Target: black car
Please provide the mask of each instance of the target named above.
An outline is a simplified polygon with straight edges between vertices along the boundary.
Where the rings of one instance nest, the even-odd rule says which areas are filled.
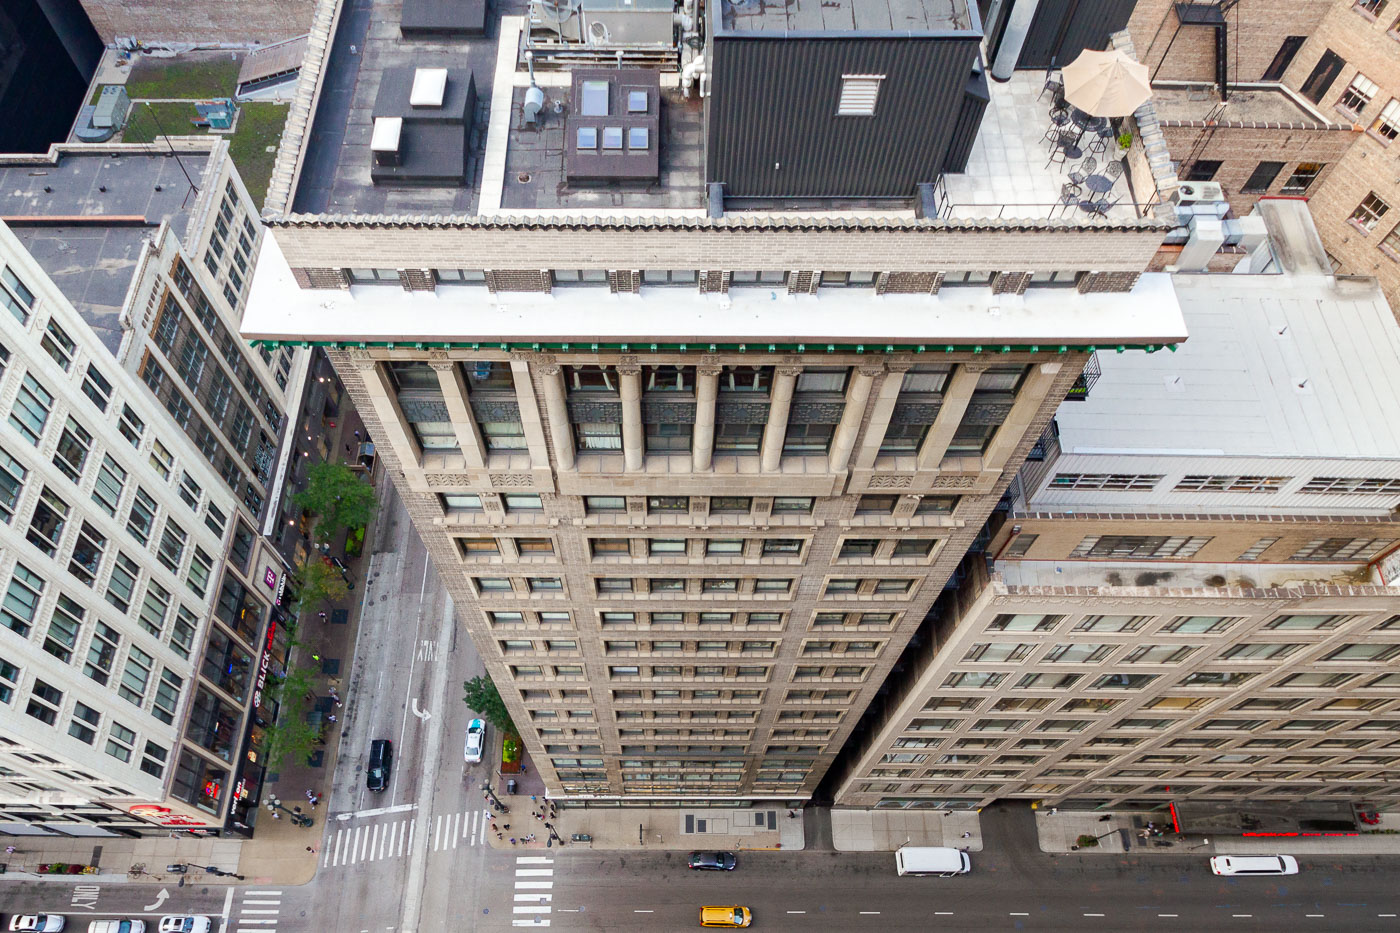
[[[688,861],[688,868],[698,870],[721,870],[730,871],[734,870],[737,864],[737,856],[731,852],[709,851],[705,852],[697,851],[690,854]]]
[[[372,740],[367,770],[366,787],[373,792],[382,792],[387,788],[392,768],[393,751],[392,742],[386,739]]]

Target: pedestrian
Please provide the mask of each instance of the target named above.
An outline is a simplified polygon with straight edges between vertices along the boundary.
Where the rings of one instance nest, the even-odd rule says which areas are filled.
[[[504,828],[505,830],[509,830],[510,828],[510,824],[504,824]]]
[[[315,794],[312,789],[306,789],[305,794],[308,800],[314,800]]]
[[[334,723],[338,722],[338,717],[334,714],[330,714],[326,717],[330,723]]]
[[[334,708],[341,708],[343,705],[339,698],[334,698]]]
[[[520,767],[521,775],[528,773],[528,769],[526,765],[522,762]]]
[[[502,833],[498,831],[496,834],[498,838],[498,840],[500,840],[504,838],[503,833]]]
[[[272,811],[272,818],[275,820],[279,820],[282,818],[280,813],[276,811]]]
[[[492,821],[490,827],[492,831],[497,831],[498,827],[495,821]]]
[[[358,428],[353,432],[357,442],[361,437],[361,432]]]
[[[328,618],[326,611],[323,610],[318,612],[318,617],[322,623],[326,622]]]
[[[322,660],[320,656],[317,654],[312,654],[311,656],[316,662],[320,662]]]
[[[538,802],[538,797],[535,795],[531,795],[532,804]]]
[[[10,845],[6,847],[5,851],[7,855],[13,855],[17,850],[14,845]]]
[[[510,842],[513,846],[517,845],[517,840],[515,837],[511,837]]]
[[[967,831],[963,832],[961,838],[968,839],[966,838],[971,838],[971,833]]]
[[[347,453],[351,452],[352,448],[350,444],[346,444],[345,446],[345,450]]]
[[[313,855],[316,851],[316,849],[315,848],[311,846],[307,846],[305,850],[309,853],[313,853]]]

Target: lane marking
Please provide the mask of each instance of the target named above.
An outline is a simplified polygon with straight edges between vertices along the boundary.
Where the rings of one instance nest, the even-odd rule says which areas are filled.
[[[279,889],[277,890],[248,890],[243,893],[244,897],[246,898],[250,896],[273,895],[280,896],[283,892]]]
[[[1305,917],[1310,918],[1321,918],[1325,916],[1324,914],[1305,914]]]
[[[550,868],[518,868],[515,873],[517,877],[551,877],[554,873],[554,869]]]
[[[533,902],[542,903],[552,901],[552,893],[541,893],[527,894],[518,893],[514,895],[514,900],[518,902]]]
[[[789,910],[785,912],[788,914],[804,914],[807,912],[804,910]]]
[[[244,898],[242,904],[246,906],[250,904],[261,905],[280,905],[280,899],[258,899]]]
[[[950,916],[954,915],[954,912],[950,911],[935,911],[933,915],[940,916]]]
[[[1385,918],[1395,918],[1397,915],[1394,913],[1382,913],[1377,915],[1378,917]]]
[[[1252,914],[1232,914],[1232,917],[1237,918],[1252,918]]]
[[[407,803],[393,806],[355,811],[336,814],[333,818],[339,821],[347,821],[353,818],[362,818],[411,811],[417,808],[417,803]]]
[[[368,855],[370,860],[377,860],[377,854],[378,849],[381,824],[376,824],[373,829],[372,840],[369,845]]]
[[[646,909],[634,909],[634,913],[643,913],[647,914],[654,913],[654,910]]]
[[[517,927],[528,926],[534,927],[539,926],[546,927],[550,926],[550,920],[536,917],[529,919],[518,918],[513,921],[512,925]]]
[[[881,911],[860,911],[859,913],[862,915],[879,915]]]
[[[553,864],[553,858],[549,857],[526,856],[517,857],[517,864]]]
[[[441,835],[442,825],[443,819],[441,814],[438,814],[435,818],[435,823],[433,849],[434,851],[438,851]]]
[[[517,881],[514,886],[518,890],[542,889],[547,890],[552,888],[553,882],[523,881]]]
[[[1082,915],[1088,917],[1103,917],[1106,916],[1102,913],[1087,913],[1087,912]]]
[[[226,896],[222,912],[219,916],[224,922],[224,926],[226,926],[231,911],[234,889],[230,886],[226,892]]]
[[[1160,918],[1176,918],[1180,915],[1173,913],[1160,913],[1156,915]]]
[[[1009,915],[1012,916],[1029,916],[1029,912],[1010,912]]]
[[[242,914],[253,915],[275,915],[280,913],[280,909],[255,909],[243,908],[241,911]]]
[[[513,913],[518,914],[545,914],[550,913],[552,908],[546,905],[517,905],[513,907]]]

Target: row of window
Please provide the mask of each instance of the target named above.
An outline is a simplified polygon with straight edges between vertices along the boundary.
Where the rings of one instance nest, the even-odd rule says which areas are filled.
[[[1090,535],[1083,538],[1070,554],[1069,558],[1106,559],[1166,559],[1185,560],[1191,558],[1212,540],[1211,536],[1161,535]],[[1285,559],[1291,561],[1320,562],[1362,562],[1371,560],[1397,543],[1397,538],[1311,538]],[[1263,551],[1278,541],[1279,537],[1268,537],[1257,540],[1236,559],[1243,560],[1257,560]],[[1025,556],[1038,536],[1023,535],[1017,539],[1018,550],[1006,556]]]
[[[786,579],[697,578],[689,584],[686,578],[657,578],[646,580],[634,580],[630,578],[599,578],[594,582],[598,595],[643,593],[716,594],[735,594],[739,595],[788,593],[794,580]],[[823,597],[888,596],[907,596],[921,580],[911,578],[885,579],[843,578],[827,580],[822,591]],[[522,578],[496,577],[473,577],[473,582],[479,595],[564,593],[564,578],[552,576],[531,576]]]
[[[844,409],[850,367],[808,367],[797,374],[784,432],[782,454],[789,456],[827,455]],[[581,402],[568,408],[577,453],[620,451],[623,445],[620,405],[622,377],[611,363],[563,366],[567,396]],[[646,365],[639,376],[644,396],[663,396],[678,404],[641,405],[645,451],[658,454],[687,452],[692,448],[696,367],[687,365]],[[715,454],[757,455],[770,422],[764,404],[723,404],[725,398],[763,400],[771,393],[774,367],[727,365],[719,376],[722,404],[716,406],[712,445]],[[383,364],[411,431],[424,453],[460,451],[458,431],[448,416],[442,385],[444,376],[423,361],[398,360]],[[521,450],[528,446],[507,363],[460,360],[455,367],[462,376],[487,451]],[[918,364],[903,374],[900,393],[881,443],[882,456],[917,455],[941,407],[943,393],[956,368],[952,363]],[[945,453],[974,456],[983,454],[1029,370],[1024,364],[997,364],[979,373],[970,403],[961,416]]]
[[[764,287],[785,290],[795,272],[784,270],[735,270],[727,273],[731,287]],[[881,271],[895,272],[899,270],[857,271],[826,270],[815,273],[818,286],[825,288],[875,288]],[[555,269],[549,271],[551,287],[609,287],[609,269]],[[641,269],[641,284],[654,287],[698,287],[701,273],[697,270]],[[345,277],[351,285],[402,285],[402,276],[397,268],[362,268],[344,269]],[[437,285],[486,285],[486,271],[481,269],[440,268],[431,270]],[[945,271],[942,287],[988,287],[1000,270]],[[1084,272],[1072,270],[1032,272],[1032,285],[1067,287],[1075,285]],[[579,148],[596,148],[596,135],[592,146]]]
[[[1289,476],[1229,475],[1186,475],[1173,486],[1173,492],[1276,493],[1296,478]],[[1060,473],[1052,477],[1048,487],[1055,489],[1117,491],[1151,491],[1165,478],[1165,474],[1138,474]],[[1307,480],[1296,492],[1307,494],[1400,494],[1400,478],[1315,476]]]
[[[758,627],[782,626],[785,613],[773,611],[750,612],[708,611],[693,612],[673,611],[634,612],[629,611],[606,610],[598,613],[602,628],[649,627],[681,627],[715,625]],[[813,614],[812,628],[861,627],[871,628],[892,626],[897,614],[890,612],[818,612]],[[542,626],[572,626],[572,617],[568,611],[544,611],[531,613],[509,610],[487,610],[487,618],[494,627],[524,626],[527,621]]]
[[[690,514],[703,507],[703,513],[714,515],[748,515],[754,513],[755,497],[729,496],[693,497],[684,496],[645,496],[647,515]],[[853,514],[860,515],[892,515],[902,498],[898,495],[876,494],[859,496]],[[815,497],[776,496],[766,501],[770,513],[781,515],[808,515],[813,512]],[[628,499],[624,496],[582,496],[585,512],[588,516],[628,513]],[[506,514],[519,514],[544,511],[544,500],[539,493],[508,493],[500,495]],[[445,513],[475,513],[485,511],[479,494],[448,493],[439,495]],[[960,500],[959,496],[921,496],[914,508],[914,515],[952,515]]]

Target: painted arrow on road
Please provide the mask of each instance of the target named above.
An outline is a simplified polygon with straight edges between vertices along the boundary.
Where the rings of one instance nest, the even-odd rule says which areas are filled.
[[[426,722],[431,718],[432,714],[426,710],[420,710],[418,704],[417,699],[415,696],[412,700],[412,711],[415,716]]]
[[[163,888],[158,892],[155,904],[145,906],[142,910],[149,912],[158,910],[161,906],[169,897],[169,892]]]

